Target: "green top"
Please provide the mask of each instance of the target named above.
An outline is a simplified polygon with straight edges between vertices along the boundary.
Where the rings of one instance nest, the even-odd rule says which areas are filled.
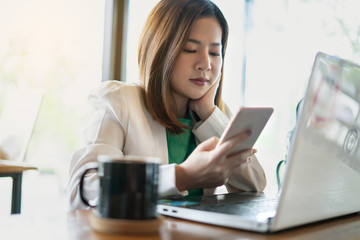
[[[183,128],[184,132],[180,134],[173,134],[166,130],[168,152],[169,164],[174,163],[179,165],[180,164],[187,159],[187,158],[193,151],[196,147],[196,143],[194,134],[192,132],[192,119],[186,119],[180,118],[179,121],[185,125],[191,127],[188,129],[184,129]],[[189,196],[199,196],[203,195],[203,189],[191,189],[193,190],[188,190]]]

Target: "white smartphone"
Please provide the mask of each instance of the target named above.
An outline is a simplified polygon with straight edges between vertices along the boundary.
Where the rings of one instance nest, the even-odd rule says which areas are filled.
[[[263,108],[265,107],[241,107],[234,115],[230,121],[224,132],[218,142],[217,147],[221,145],[225,141],[238,134],[245,131],[250,130],[251,134],[246,140],[238,144],[238,146],[230,153],[236,153],[247,149],[251,149],[254,145],[265,126],[268,121],[274,110],[273,108],[269,107]]]

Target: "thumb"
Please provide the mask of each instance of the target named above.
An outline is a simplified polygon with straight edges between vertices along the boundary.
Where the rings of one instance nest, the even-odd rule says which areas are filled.
[[[198,147],[194,150],[199,151],[209,151],[213,150],[216,146],[219,140],[217,137],[212,137],[210,138],[198,145]]]

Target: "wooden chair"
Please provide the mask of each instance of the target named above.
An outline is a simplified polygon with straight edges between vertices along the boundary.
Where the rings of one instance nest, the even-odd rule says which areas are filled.
[[[11,213],[16,214],[21,212],[22,175],[24,171],[37,169],[37,167],[24,163],[25,156],[34,127],[36,122],[42,99],[43,92],[39,90],[26,90],[17,90],[8,92],[4,107],[1,113],[0,120],[0,177],[11,177],[13,181],[12,190]]]

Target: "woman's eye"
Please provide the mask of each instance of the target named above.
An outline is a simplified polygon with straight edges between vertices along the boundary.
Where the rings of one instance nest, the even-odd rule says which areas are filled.
[[[184,52],[189,53],[196,53],[196,50],[184,49]]]
[[[220,56],[220,54],[216,52],[210,52],[210,55],[215,56]]]

